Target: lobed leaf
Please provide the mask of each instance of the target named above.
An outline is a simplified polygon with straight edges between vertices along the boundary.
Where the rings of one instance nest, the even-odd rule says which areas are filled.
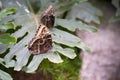
[[[103,15],[101,11],[88,2],[83,2],[85,3],[80,3],[76,5],[75,4],[69,13],[68,12],[67,18],[70,19],[80,19],[84,21],[89,23],[93,21],[94,22],[98,24],[100,24],[99,16],[102,16]]]
[[[116,12],[115,16],[111,17],[110,21],[108,22],[113,22],[120,21],[120,8],[118,8]]]
[[[31,73],[35,71],[39,66],[42,60],[44,59],[43,54],[39,55],[35,55],[30,63],[27,67],[27,68],[26,72],[29,73]]]
[[[0,80],[13,80],[11,76],[7,73],[1,70],[0,71]]]
[[[89,53],[90,49],[86,46],[88,45],[86,45],[80,40],[81,39],[76,36],[61,30],[55,29],[55,27],[52,31],[53,37],[52,35],[53,41],[54,41],[58,43],[59,43],[72,47],[76,47],[80,48],[85,51],[88,51]]]
[[[116,8],[120,8],[119,4],[120,6],[119,1],[119,0],[112,0],[112,3]]]
[[[6,51],[8,47],[8,45],[6,44],[0,44],[0,54],[4,53]]]
[[[13,60],[9,61],[7,64],[3,65],[7,68],[14,67],[15,65],[15,60]],[[5,62],[5,61],[4,60],[4,62]]]
[[[24,66],[26,65],[29,59],[30,55],[28,51],[27,47],[26,47],[22,49],[14,55],[16,55],[16,60],[17,60],[14,67],[14,70],[20,71],[23,67]]]
[[[56,25],[59,25],[73,32],[77,29],[75,28],[77,28],[81,30],[86,30],[94,32],[97,32],[97,28],[96,28],[92,26],[87,25],[85,24],[80,21],[71,20],[63,19],[56,19]]]
[[[50,4],[53,5],[54,9],[55,7],[55,12],[58,14],[55,16],[59,16],[65,13],[65,12],[70,10],[75,3],[78,3],[88,1],[86,0],[69,0],[71,1],[67,0],[68,1],[64,0],[40,0],[40,4],[41,4],[40,8],[40,12],[44,10],[46,9],[44,8],[47,8]],[[44,6],[44,4],[45,4],[45,5]]]
[[[112,18],[108,21],[111,22],[115,22],[120,21],[120,16],[115,16],[111,17]]]
[[[64,49],[61,47],[57,45],[56,44],[55,49],[56,51],[65,56],[71,59],[73,59],[77,56],[74,51],[73,49],[68,48],[64,48]]]
[[[27,46],[36,33],[37,27],[33,18],[33,14],[27,13],[22,10],[22,11],[19,11],[19,8],[18,11],[19,13],[17,13],[12,17],[8,19],[10,20],[14,20],[16,25],[20,25],[22,27],[19,29],[14,33],[12,33],[12,36],[15,36],[17,38],[23,38],[14,45],[10,46],[10,50],[9,51],[4,58],[5,62],[5,63],[7,66],[8,67],[14,66],[14,70],[16,70],[18,71],[22,69],[27,72],[29,73],[34,72],[38,68],[40,64],[43,59],[47,59],[52,62],[55,63],[59,63],[63,62],[63,61],[60,55],[61,54],[71,59],[75,58],[76,56],[76,52],[75,54],[74,49],[70,48],[68,48],[71,47],[76,47],[81,48],[86,51],[89,51],[89,49],[79,38],[74,35],[64,31],[54,28],[51,31],[53,42],[53,48],[51,50],[44,54],[35,55],[31,55],[29,52],[27,48],[29,46]],[[63,44],[69,46],[70,47],[67,48],[63,48],[59,45],[54,44],[54,42],[57,43]],[[74,28],[75,31],[74,25],[70,28],[68,26],[66,27],[65,22],[64,25],[61,23],[62,26],[64,27],[65,24],[65,28],[67,28],[68,27],[68,29]],[[28,59],[31,57],[29,56],[33,56],[33,58],[32,59]],[[83,27],[79,29],[84,29]],[[60,23],[59,24],[56,25],[60,25]],[[77,27],[79,27],[78,24]],[[15,60],[13,59],[14,57],[15,59]],[[21,15],[20,12],[22,13]],[[62,22],[62,20],[60,21]],[[30,62],[28,61],[30,60]],[[67,24],[67,21],[66,22]]]
[[[34,56],[32,60],[27,67],[27,68],[26,72],[31,73],[35,71],[39,66],[43,59],[47,59],[46,58],[50,61],[54,63],[59,63],[63,62],[63,61],[60,56],[61,55],[54,53],[52,50],[44,54],[36,55]]]
[[[5,65],[3,64],[4,60],[3,58],[2,58],[0,58],[0,64]]]

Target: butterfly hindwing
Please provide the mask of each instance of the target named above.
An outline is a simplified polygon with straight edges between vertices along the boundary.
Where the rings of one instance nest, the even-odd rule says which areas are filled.
[[[38,30],[37,34],[36,35],[31,41],[28,46],[28,48],[30,52],[30,53],[35,54],[45,53],[52,48],[52,38],[50,33],[47,27],[43,25],[39,25],[41,26]],[[42,30],[41,31],[41,29],[42,29]]]
[[[40,20],[42,24],[46,25],[48,28],[52,28],[54,25],[55,20],[54,11],[52,6],[49,6],[46,10],[41,16],[41,20]]]

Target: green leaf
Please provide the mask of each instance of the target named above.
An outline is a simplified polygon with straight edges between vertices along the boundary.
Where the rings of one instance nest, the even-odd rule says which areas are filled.
[[[0,12],[0,20],[4,17],[6,17],[8,15],[16,12],[16,8],[7,8],[5,9]]]
[[[4,44],[0,44],[0,54],[4,53],[7,49],[8,47],[7,43],[6,45]]]
[[[54,4],[54,9],[55,7],[56,12],[58,15],[63,14],[65,13],[63,12],[69,11],[73,6],[74,5],[76,4],[74,3],[78,3],[88,1],[86,0],[69,0],[67,1],[63,0],[59,0],[55,2],[57,3]]]
[[[16,66],[15,65],[15,60],[12,60],[9,62],[5,65],[3,65],[7,68]]]
[[[35,71],[39,66],[43,59],[48,58],[48,60],[55,63],[59,63],[63,62],[63,61],[60,56],[59,54],[51,53],[48,52],[48,53],[34,56],[32,61],[30,63],[27,68],[27,71],[26,72],[30,73]]]
[[[55,50],[65,56],[71,59],[73,59],[77,56],[74,51],[73,49],[68,48],[64,48],[64,49],[61,47],[57,45],[55,45]]]
[[[58,42],[56,43],[60,43],[71,47],[76,47],[80,48],[84,51],[86,51],[90,52],[90,49],[86,46],[88,45],[86,45],[80,40],[81,39],[76,36],[71,34],[64,31],[59,30],[54,28],[52,31],[52,35],[53,33],[52,37],[53,41]]]
[[[55,53],[52,51],[46,53],[45,54],[35,55],[30,63],[27,67],[27,68],[26,72],[29,73],[31,73],[35,71],[39,66],[43,59],[47,58],[48,60],[55,63],[59,63],[63,62],[63,61],[60,56],[60,55]]]
[[[0,80],[13,80],[11,76],[7,73],[1,70],[0,71]]]
[[[0,24],[0,29],[2,30],[15,29],[16,27],[14,23],[15,22],[8,22],[4,24]]]
[[[53,5],[54,8],[56,13],[57,13],[56,17],[58,15],[59,16],[64,14],[64,12],[68,11],[72,8],[73,4],[74,6],[76,2],[77,3],[88,1],[86,0],[40,0],[41,8],[40,6],[41,11],[40,12],[46,9],[49,5]]]
[[[16,44],[10,48],[10,52],[5,56],[5,60],[6,64],[10,62],[8,61],[11,61],[14,56],[16,56],[16,60],[17,60],[15,63],[14,70],[17,70],[18,71],[22,69],[27,63],[29,59],[30,54],[28,50],[26,45],[28,45],[29,41],[33,38],[34,35],[36,30],[35,27],[36,27],[34,23],[31,21],[29,21],[33,19],[30,18],[30,20],[26,20],[26,23],[22,23],[21,21],[22,21],[25,22],[21,19],[16,21],[20,21],[15,23],[19,24],[18,23],[24,26],[25,27],[23,27],[16,32],[11,35],[13,35],[17,37],[19,37],[23,35],[27,32],[28,32],[28,35],[26,36],[20,41]],[[29,73],[32,72],[34,72],[38,67],[43,59],[47,58],[50,61],[54,63],[59,63],[63,61],[60,56],[61,55],[54,53],[57,51],[62,54],[72,59],[75,57],[76,57],[76,55],[72,49],[64,48],[66,49],[61,48],[57,48],[56,45],[53,45],[53,49],[46,53],[47,54],[34,55],[34,56],[30,63],[28,63],[27,69],[25,71]],[[73,35],[63,31],[53,28],[53,30],[51,30],[53,37],[53,41],[57,42],[58,43],[64,44],[69,46],[73,47],[77,46],[75,47],[82,48],[84,50],[89,51],[89,48],[84,44],[83,44],[79,38]],[[29,16],[25,16],[21,17],[23,20],[23,17],[29,18],[31,16],[27,17]],[[61,35],[62,37],[62,38],[60,37]],[[55,37],[54,35],[55,33]],[[32,33],[34,34],[31,34]]]
[[[20,71],[22,68],[22,67],[26,65],[30,56],[29,52],[28,54],[28,49],[26,48],[21,49],[18,53],[17,51],[17,54],[15,54],[16,56],[16,60],[17,60],[14,67],[14,70]]]
[[[120,6],[118,5],[120,5],[119,1],[120,2],[119,0],[112,0],[112,4],[117,8],[120,8]]]
[[[19,71],[19,69],[21,69],[21,66],[23,67],[25,65],[27,64],[27,61],[28,61],[30,54],[28,50],[26,45],[28,44],[28,39],[31,38],[31,35],[30,36],[28,36],[23,39],[16,44],[10,48],[10,52],[5,57],[4,59],[5,59],[6,64],[8,64],[12,60],[13,57],[16,56],[16,60],[17,60],[14,67],[15,67],[15,70],[18,70]],[[18,47],[16,48],[16,47]],[[18,54],[19,53],[19,54]],[[23,60],[24,60],[24,61]],[[16,66],[16,67],[15,66]]]
[[[1,34],[0,37],[0,44],[15,44],[17,41],[17,39],[9,34],[5,33],[6,34]]]
[[[27,67],[27,68],[26,72],[29,73],[31,73],[35,71],[38,67],[43,59],[44,59],[42,55],[35,55],[30,63]]]
[[[59,54],[58,54],[54,52],[49,53],[48,51],[48,54],[44,57],[46,58],[50,61],[54,63],[59,63],[63,62],[63,61]]]
[[[113,22],[120,21],[120,8],[118,8],[116,12],[115,16],[112,17],[109,22]]]
[[[17,38],[23,36],[27,31],[28,33],[28,35],[27,35],[20,41],[16,44],[10,48],[10,52],[6,55],[4,59],[5,59],[5,62],[7,66],[8,64],[12,59],[15,55],[16,56],[16,60],[14,68],[14,70],[17,70],[18,71],[22,69],[24,65],[25,66],[26,65],[29,59],[30,55],[30,54],[26,45],[28,45],[28,44],[30,41],[34,36],[36,31],[36,27],[33,18],[32,20],[32,16],[31,16],[27,14],[28,15],[24,15],[20,17],[19,16],[19,20],[17,15],[16,17],[17,17],[15,20],[17,25],[23,25],[23,27],[11,35],[13,35],[17,37]],[[47,58],[51,61],[55,63],[59,63],[63,61],[62,60],[58,54],[56,55],[57,54],[53,55],[54,56],[56,57],[52,58],[52,54],[53,52],[54,54],[54,50],[51,54],[51,55],[46,53],[43,57],[44,58],[42,59]],[[27,71],[30,72],[34,71],[36,68],[37,67],[40,65],[38,64],[37,63],[36,67],[34,67],[29,70],[29,66]],[[36,58],[33,58],[30,64],[31,65],[33,65],[34,59]],[[38,56],[40,55],[35,55]],[[39,61],[38,63],[40,63]]]
[[[3,64],[4,60],[3,58],[2,58],[0,58],[0,64],[5,65]]]
[[[70,47],[64,48],[63,48],[59,45],[54,44],[54,42],[67,45],[68,46],[72,47],[76,47],[81,48],[86,51],[89,51],[89,48],[77,37],[76,36],[58,29],[54,28],[51,31],[53,42],[53,48],[51,50],[44,54],[35,55],[31,55],[29,51],[28,50],[28,46],[27,46],[32,39],[35,35],[37,28],[37,27],[33,18],[33,14],[27,13],[22,10],[22,11],[18,9],[17,9],[19,13],[16,13],[13,17],[8,20],[14,20],[16,25],[21,25],[21,28],[16,31],[17,32],[12,33],[12,36],[15,36],[16,38],[23,37],[19,42],[14,45],[10,46],[9,52],[5,55],[4,60],[5,60],[5,64],[8,65],[11,63],[10,67],[11,66],[14,65],[14,70],[16,70],[18,71],[22,69],[26,72],[30,73],[35,71],[39,67],[41,62],[43,59],[47,59],[52,62],[55,63],[59,63],[63,62],[63,60],[60,55],[61,54],[71,59],[75,58],[76,56],[75,51],[74,53],[74,48],[68,48]],[[14,59],[12,58],[15,58],[15,62],[14,64],[10,62]],[[32,60],[30,56],[34,56],[32,58]],[[62,37],[62,38],[60,37],[61,35]],[[20,13],[21,11],[21,15]],[[23,14],[24,12],[24,16]],[[11,16],[13,16],[12,14]],[[54,35],[55,33],[55,37]],[[29,61],[30,59],[30,63]],[[64,25],[63,26],[64,28]],[[59,31],[61,32],[58,32]]]
[[[81,30],[87,30],[93,32],[97,32],[97,28],[96,28],[92,26],[87,25],[83,23],[80,21],[71,20],[63,19],[56,19],[56,25],[59,25],[65,28],[66,28],[71,31],[75,31],[76,29],[77,28]]]
[[[109,22],[115,22],[120,21],[120,15],[118,16],[113,16],[110,20]]]
[[[74,6],[73,7],[69,13],[68,12],[67,18],[70,19],[75,19],[73,20],[78,19],[80,19],[84,21],[89,23],[93,21],[94,22],[98,24],[100,24],[99,16],[102,16],[103,15],[101,11],[95,7],[93,6],[88,2],[83,2],[85,3],[80,3]]]

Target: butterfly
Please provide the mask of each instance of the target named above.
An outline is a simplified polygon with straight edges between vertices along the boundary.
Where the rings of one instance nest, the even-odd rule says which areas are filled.
[[[41,20],[40,20],[42,24],[46,25],[48,28],[52,28],[54,24],[55,20],[54,10],[52,6],[50,5],[46,10],[41,16]]]
[[[52,49],[53,45],[52,47],[52,38],[51,34],[49,30],[50,27],[51,29],[54,25],[54,19],[55,19],[53,7],[50,5],[41,16],[40,22],[41,20],[41,22],[39,26],[37,31],[36,32],[35,37],[29,42],[28,46],[28,50],[29,50],[31,54],[38,54],[45,53]]]

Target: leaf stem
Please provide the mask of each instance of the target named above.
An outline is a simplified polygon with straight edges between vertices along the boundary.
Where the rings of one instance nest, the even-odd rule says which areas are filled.
[[[28,7],[33,14],[33,17],[38,28],[39,24],[37,17],[38,17],[35,13],[31,5],[29,0],[26,0],[26,2],[28,6]]]
[[[31,5],[29,0],[26,0],[26,2],[28,6],[28,7],[33,14],[35,14],[35,13]]]

